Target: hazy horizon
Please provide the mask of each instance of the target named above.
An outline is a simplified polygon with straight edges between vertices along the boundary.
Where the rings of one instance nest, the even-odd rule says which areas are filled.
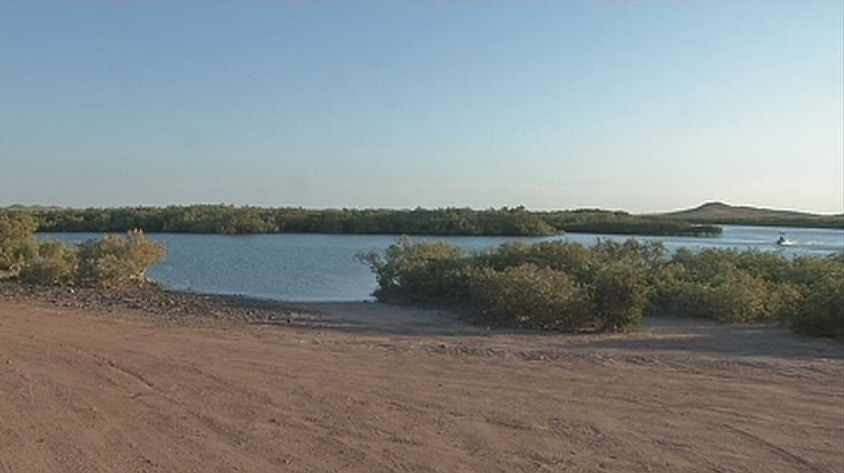
[[[844,5],[835,1],[775,2],[322,2],[0,2],[0,207],[16,204],[73,207],[106,207],[214,204],[317,208],[514,207],[537,209],[607,208],[642,213],[684,210],[709,202],[826,214],[844,213],[844,32]]]
[[[519,207],[516,205],[484,208],[467,206],[411,207],[394,206],[390,207],[376,206],[360,207],[339,206],[335,207],[299,206],[258,206],[250,204],[237,205],[224,202],[195,202],[193,203],[177,203],[154,205],[110,205],[88,206],[69,206],[42,204],[28,204],[14,203],[6,205],[0,205],[0,209],[5,208],[44,209],[69,209],[82,210],[90,208],[153,208],[203,206],[232,206],[236,208],[301,208],[309,210],[412,210],[419,208],[430,210],[448,208],[468,208],[472,210],[479,210],[498,209],[504,207],[510,208]],[[638,215],[669,213],[696,209],[706,204],[724,204],[736,208],[755,208],[761,210],[768,210],[805,213],[823,216],[837,216],[844,215],[844,213],[826,212],[815,212],[808,210],[789,208],[775,208],[738,204],[734,204],[718,201],[708,201],[698,205],[683,208],[665,209],[643,212],[636,212],[623,208],[568,207],[564,208],[534,208],[524,207],[528,211],[560,211],[594,209],[612,211],[624,211]]]

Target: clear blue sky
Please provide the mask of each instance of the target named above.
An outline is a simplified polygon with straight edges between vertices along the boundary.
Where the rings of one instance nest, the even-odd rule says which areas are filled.
[[[783,1],[445,2],[256,2],[0,2],[0,205],[23,204],[106,206],[212,203],[311,207],[524,206],[531,208],[605,207],[639,212],[678,209],[711,201],[825,212],[844,211],[844,157],[842,153],[842,2]]]

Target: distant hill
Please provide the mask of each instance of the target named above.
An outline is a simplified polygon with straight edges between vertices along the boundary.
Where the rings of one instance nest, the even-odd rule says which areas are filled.
[[[825,215],[786,210],[780,210],[743,206],[734,206],[719,202],[709,202],[695,208],[667,213],[649,215],[653,217],[698,223],[739,224],[771,226],[796,226],[830,228],[844,228],[844,214],[832,215]]]
[[[24,211],[47,210],[57,210],[63,207],[53,206],[31,205],[14,204],[9,206],[5,207],[6,210],[19,210]],[[4,209],[4,207],[0,207],[0,209]]]

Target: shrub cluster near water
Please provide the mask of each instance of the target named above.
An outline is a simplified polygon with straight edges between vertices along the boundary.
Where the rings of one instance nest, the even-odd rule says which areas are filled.
[[[27,283],[46,285],[65,285],[113,288],[147,283],[146,271],[165,258],[165,245],[147,239],[141,231],[129,231],[126,238],[109,235],[100,240],[91,240],[74,245],[53,240],[48,240],[39,244],[34,236],[39,224],[30,216],[23,213],[0,215],[0,270]]]
[[[625,242],[599,241],[591,247],[564,241],[545,242],[531,245],[521,242],[508,243],[490,251],[472,254],[447,243],[414,243],[409,237],[403,237],[384,253],[373,251],[358,257],[375,272],[378,285],[375,295],[379,300],[397,300],[426,303],[446,303],[473,309],[491,323],[573,331],[585,329],[622,330],[637,324],[649,313],[662,312],[734,322],[779,321],[788,324],[797,332],[819,336],[844,337],[844,256],[786,258],[776,253],[715,249],[696,252],[681,250],[670,256],[661,243],[642,243],[632,239]]]

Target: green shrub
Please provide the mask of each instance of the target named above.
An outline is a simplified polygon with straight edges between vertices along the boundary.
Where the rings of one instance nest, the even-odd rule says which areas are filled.
[[[607,264],[598,271],[592,283],[592,298],[595,308],[595,314],[601,325],[601,329],[607,331],[622,330],[640,323],[644,317],[650,290],[644,269],[635,265],[621,263]]]
[[[475,256],[472,262],[475,267],[489,267],[499,271],[507,268],[520,266],[526,264],[533,264],[539,267],[562,271],[581,281],[589,279],[594,272],[595,258],[591,250],[581,244],[564,241],[556,241],[542,242],[531,245],[521,241],[506,243],[496,248]]]
[[[165,248],[163,244],[146,239],[142,231],[130,231],[126,238],[108,235],[103,240],[90,240],[79,245],[79,263],[76,280],[80,285],[104,287],[109,288],[147,282],[146,275],[147,270],[164,259],[165,255]]]
[[[708,284],[721,280],[725,275],[733,273],[737,270],[740,257],[738,251],[733,249],[726,250],[722,249],[707,249],[697,252],[682,248],[675,253],[668,264],[674,264],[682,267],[682,277],[684,281]]]
[[[730,322],[748,322],[786,320],[794,315],[803,298],[802,292],[795,285],[770,283],[745,271],[734,269],[707,282],[694,281],[675,281],[673,285],[661,288],[660,295],[656,300],[662,308],[675,314],[706,318]]]
[[[516,323],[520,325],[540,328],[574,330],[590,320],[595,312],[586,292],[574,279],[563,272],[530,264],[525,264],[498,271],[491,268],[476,268],[470,272],[471,300],[489,320],[498,323]]]
[[[801,305],[797,315],[792,322],[792,326],[796,332],[808,335],[844,338],[844,277],[840,272],[816,285],[805,299],[805,303]]]
[[[641,266],[650,268],[664,263],[667,255],[667,250],[662,242],[643,242],[632,238],[621,242],[603,239],[599,239],[596,243],[590,250],[594,257],[603,262],[611,262],[626,261]]]
[[[375,296],[381,300],[397,299],[398,298],[416,301],[452,300],[468,297],[468,284],[465,272],[467,261],[467,251],[444,242],[432,243],[414,243],[409,236],[402,236],[398,242],[387,249],[385,258],[376,251],[358,255],[358,259],[368,265],[375,274],[380,288],[375,292]]]
[[[735,263],[737,268],[751,273],[755,277],[761,278],[767,281],[777,283],[789,281],[790,269],[793,263],[780,254],[750,250],[739,253]]]
[[[78,263],[78,251],[72,246],[52,239],[40,244],[38,256],[28,262],[21,272],[20,278],[27,283],[45,285],[65,285],[73,283]]]
[[[545,266],[536,259],[535,251],[536,245],[531,245],[517,239],[516,241],[505,243],[496,248],[485,251],[474,256],[473,261],[474,265],[480,267],[488,267],[498,271],[528,263],[532,263],[538,266]]]
[[[574,277],[581,282],[587,279],[593,272],[595,264],[595,259],[593,254],[590,249],[580,244],[564,241],[553,241],[549,242],[542,242],[532,246],[532,256],[537,265],[559,271],[562,271]]]
[[[393,297],[413,301],[436,301],[470,303],[495,322],[558,329],[573,329],[595,321],[602,330],[622,330],[640,322],[650,309],[729,322],[789,321],[795,330],[814,335],[841,336],[844,277],[844,254],[826,258],[808,257],[788,259],[779,254],[729,249],[707,249],[697,252],[681,248],[669,259],[664,246],[658,243],[641,243],[632,239],[622,243],[600,239],[592,248],[564,241],[545,242],[532,245],[517,241],[471,256],[447,243],[415,244],[405,237],[388,249],[384,258],[377,251],[361,257],[375,272],[379,285],[376,295],[381,299]]]
[[[804,288],[790,283],[768,284],[769,292],[767,302],[768,311],[772,320],[787,322],[791,321],[798,316],[806,299],[806,292]]]
[[[38,246],[35,235],[38,226],[37,221],[28,214],[20,212],[7,212],[0,214],[0,270],[6,270],[14,276],[19,274],[29,261],[38,256]]]
[[[656,269],[651,302],[664,310],[683,315],[711,318],[724,321],[745,322],[768,320],[788,320],[794,317],[807,291],[806,282],[825,278],[814,268],[816,257],[801,263],[799,259],[792,261],[777,254],[748,251],[709,249],[696,253],[682,248],[664,265]]]
[[[809,288],[822,284],[826,281],[840,277],[842,272],[844,272],[844,261],[839,256],[834,255],[826,258],[814,257],[803,257],[795,258],[784,271],[782,279],[787,282]]]
[[[743,271],[736,271],[726,275],[711,286],[704,299],[704,306],[699,310],[710,311],[709,316],[717,320],[733,322],[749,322],[758,321],[770,318],[766,307],[767,287],[761,279],[754,277]]]

